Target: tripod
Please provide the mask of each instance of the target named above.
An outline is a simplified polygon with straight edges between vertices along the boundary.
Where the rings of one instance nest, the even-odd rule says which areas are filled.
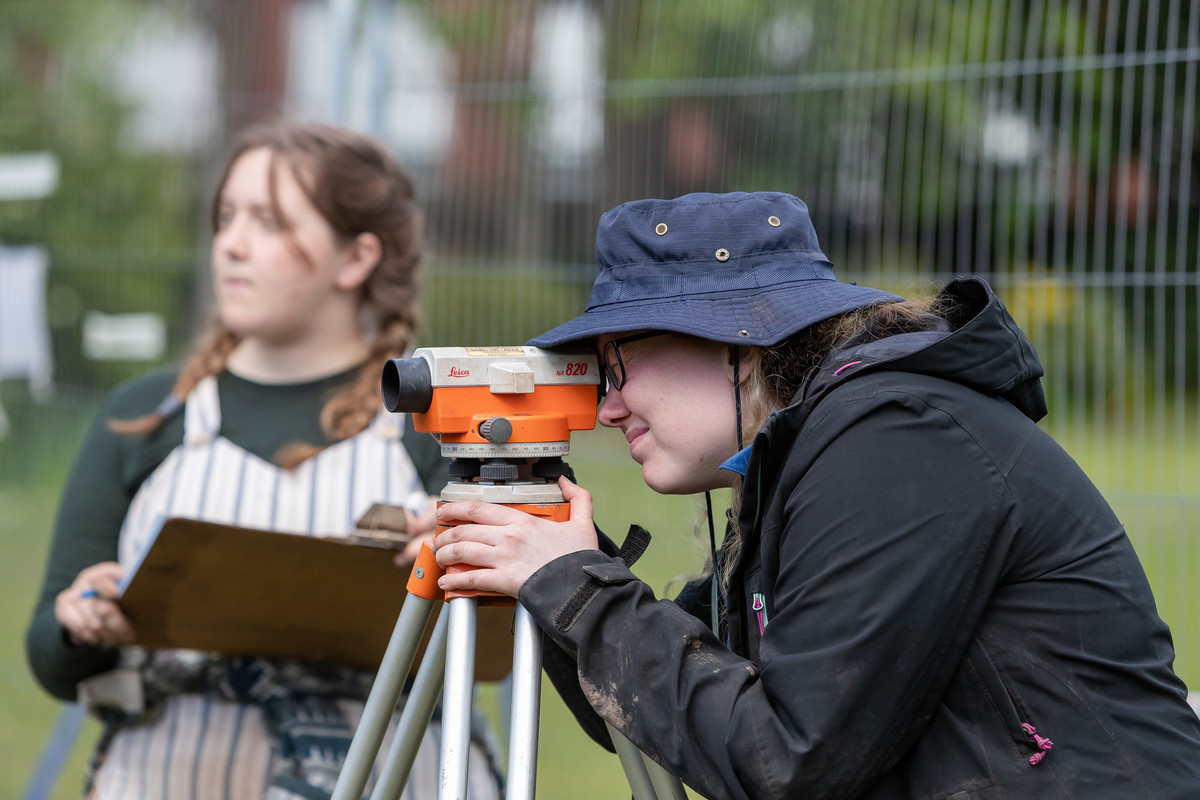
[[[570,431],[593,429],[603,380],[595,354],[586,350],[547,351],[528,346],[419,348],[411,358],[390,359],[383,369],[381,388],[387,410],[412,413],[415,429],[435,435],[443,455],[450,457],[450,481],[441,494],[441,501],[474,500],[511,506],[556,521],[569,520],[569,509],[556,480],[570,471],[562,459],[569,450]],[[330,800],[360,800],[435,602],[445,600],[370,800],[393,800],[400,796],[440,693],[442,697],[442,746],[439,771],[439,800],[461,800],[466,796],[471,708],[479,603],[498,603],[494,595],[473,593],[442,594],[436,585],[442,571],[428,546],[422,548],[407,587],[407,596]],[[515,606],[507,800],[532,800],[534,795],[541,679],[541,638],[536,623],[523,607]],[[686,800],[682,784],[648,759],[610,726],[609,731],[636,800]]]
[[[439,773],[439,800],[460,800],[466,796],[471,706],[479,602],[495,602],[491,596],[456,595],[446,599],[436,583],[443,572],[428,545],[422,547],[406,588],[408,593],[330,800],[360,800],[435,602],[445,599],[445,609],[438,618],[370,800],[394,800],[400,797],[441,691],[442,697],[442,744]],[[517,603],[515,608],[512,694],[506,800],[534,799],[541,678],[541,642],[539,629],[529,613]],[[568,518],[569,509],[556,483],[497,485],[451,482],[442,495],[443,502],[461,499],[483,499],[516,507],[560,522]],[[612,726],[608,728],[635,800],[686,800],[682,783],[640,752]]]

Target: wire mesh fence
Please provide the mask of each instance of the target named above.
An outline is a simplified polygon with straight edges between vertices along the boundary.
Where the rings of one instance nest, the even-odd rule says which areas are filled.
[[[1200,564],[1200,284],[1200,164],[1196,118],[1200,4],[1177,0],[906,0],[831,3],[740,0],[428,0],[210,0],[63,2],[8,1],[0,10],[0,153],[53,152],[60,163],[56,190],[43,197],[0,200],[0,241],[41,246],[49,255],[44,324],[50,332],[56,384],[70,396],[106,390],[123,377],[182,354],[207,301],[205,204],[223,148],[241,125],[278,114],[343,122],[382,138],[413,172],[428,219],[431,245],[424,280],[425,344],[519,343],[581,309],[591,279],[594,224],[604,210],[626,200],[696,191],[783,190],[803,197],[841,278],[917,294],[956,274],[980,274],[993,284],[1033,340],[1046,367],[1051,416],[1042,424],[1082,463],[1118,509],[1156,585],[1161,612],[1174,627],[1181,675],[1200,686],[1200,605],[1191,575]],[[138,353],[99,346],[98,313],[145,345],[129,315],[157,314],[162,345]],[[11,369],[2,396],[13,415],[27,395]]]

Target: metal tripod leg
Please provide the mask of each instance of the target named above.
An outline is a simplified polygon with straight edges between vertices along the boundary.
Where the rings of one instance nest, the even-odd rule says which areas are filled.
[[[443,701],[439,800],[460,800],[466,796],[478,605],[475,597],[457,597],[447,601],[447,615],[449,622]],[[540,642],[536,625],[526,611],[518,605],[514,619],[513,706],[509,742],[509,761],[506,784],[506,800],[533,800],[536,774],[537,727],[540,708]]]
[[[443,743],[439,800],[458,800],[466,794],[473,675],[478,601],[474,598],[453,598],[447,603],[450,630],[446,662],[446,680],[443,701]],[[535,792],[541,671],[540,632],[529,613],[518,604],[514,618],[514,651],[512,677],[513,693],[509,740],[509,758],[506,779],[506,800],[533,800]]]
[[[510,726],[506,800],[533,800],[535,792],[541,681],[541,648],[540,631],[532,617],[522,606],[518,605],[515,612],[514,625],[514,658],[512,676],[512,711]]]
[[[411,667],[434,605],[433,597],[413,593],[414,582],[410,579],[409,590],[369,695],[330,800],[360,800],[401,692]],[[413,575],[425,570],[423,558],[419,558]],[[428,558],[433,559],[431,550]]]
[[[606,726],[612,739],[616,752],[621,763],[631,788],[634,800],[656,800],[656,794],[647,771],[647,765],[643,760],[642,753],[627,739],[606,722]]]
[[[379,778],[369,800],[396,800],[401,796],[435,707],[440,698],[443,684],[448,622],[448,615],[440,615],[424,654],[420,668],[405,704]]]
[[[477,601],[473,598],[457,598],[449,601],[450,640],[446,668],[446,688],[443,709],[442,791],[438,800],[459,800],[465,796],[467,773],[466,755],[469,744],[469,724]],[[509,740],[510,745],[505,800],[533,800],[535,793],[541,678],[541,647],[540,632],[531,615],[519,604],[515,611],[512,715]],[[687,800],[681,782],[643,754],[622,735],[609,726],[635,800]]]
[[[448,602],[450,632],[446,663],[446,681],[443,708],[443,743],[439,800],[461,800],[466,794],[467,762],[477,606],[475,598],[455,598]],[[518,604],[514,619],[514,658],[512,676],[513,692],[509,742],[510,746],[506,784],[506,800],[534,800],[535,792],[541,681],[541,648],[540,631],[529,613]],[[687,800],[681,782],[643,754],[621,734],[609,726],[635,800]]]
[[[686,795],[681,781],[646,756],[624,736],[606,722],[606,726],[608,730],[632,791],[634,800],[686,800]]]
[[[456,597],[446,602],[446,611],[449,621],[442,714],[442,747],[439,774],[439,800],[461,800],[466,797],[471,708],[473,686],[477,620],[477,600],[473,597]]]
[[[466,798],[478,611],[478,600],[472,596],[449,599],[437,623],[370,800],[395,800],[402,792],[434,708],[444,674],[439,800],[462,800]],[[433,595],[410,580],[406,599],[336,785],[330,800],[360,800],[433,607]],[[517,604],[514,620],[513,694],[506,800],[534,800],[541,680],[541,634],[530,613]],[[636,800],[687,800],[681,782],[650,760],[610,725],[609,729]],[[431,552],[422,552],[413,576],[435,583],[438,568]]]
[[[642,759],[651,783],[654,788],[656,800],[686,800],[686,794],[680,780],[643,754]]]

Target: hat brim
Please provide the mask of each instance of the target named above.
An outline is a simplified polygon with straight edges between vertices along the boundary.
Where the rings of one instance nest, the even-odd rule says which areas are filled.
[[[671,298],[616,302],[591,308],[580,315],[528,341],[531,346],[549,348],[611,334],[642,330],[666,330],[721,342],[762,346],[777,344],[802,329],[843,313],[868,306],[903,301],[902,297],[880,290],[832,280],[803,280],[787,284],[778,284],[751,292],[743,290],[697,294]]]

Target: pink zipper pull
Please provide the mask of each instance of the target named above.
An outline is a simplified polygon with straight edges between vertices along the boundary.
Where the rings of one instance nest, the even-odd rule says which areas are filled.
[[[757,615],[760,631],[760,635],[765,634],[765,629],[767,622],[765,616],[765,605],[762,593],[754,593],[752,596],[752,607],[755,611]]]

